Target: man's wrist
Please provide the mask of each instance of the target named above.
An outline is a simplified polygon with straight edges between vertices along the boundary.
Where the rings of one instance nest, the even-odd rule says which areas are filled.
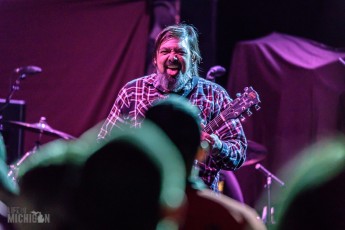
[[[220,152],[222,148],[223,144],[222,142],[217,135],[213,134],[209,135],[212,136],[213,140],[214,138],[214,143],[212,147],[213,150],[218,150]]]

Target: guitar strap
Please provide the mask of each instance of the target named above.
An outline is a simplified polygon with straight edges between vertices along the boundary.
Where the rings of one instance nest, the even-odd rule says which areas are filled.
[[[182,95],[180,96],[187,98],[188,98],[192,90],[194,89],[198,82],[199,78],[198,76],[193,76],[192,81],[192,87],[191,85],[190,89],[184,91]]]

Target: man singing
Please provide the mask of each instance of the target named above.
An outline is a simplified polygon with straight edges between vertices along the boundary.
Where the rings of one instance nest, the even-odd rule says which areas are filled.
[[[155,67],[155,73],[135,79],[129,82],[120,90],[115,102],[98,135],[98,140],[101,140],[109,134],[114,126],[119,127],[125,124],[135,128],[139,128],[146,112],[156,100],[164,99],[172,94],[177,94],[188,99],[190,103],[198,108],[202,127],[207,126],[208,123],[225,109],[229,107],[232,101],[225,89],[219,85],[198,76],[198,66],[201,61],[201,57],[198,42],[198,35],[196,29],[191,25],[179,24],[166,27],[158,35],[155,41],[153,59],[153,63]],[[238,119],[232,119],[223,121],[213,133],[202,132],[201,141],[205,141],[210,145],[210,150],[205,161],[200,163],[200,176],[207,185],[216,192],[218,188],[219,173],[220,169],[233,171],[237,169],[244,163],[246,156],[247,141],[241,124]]]

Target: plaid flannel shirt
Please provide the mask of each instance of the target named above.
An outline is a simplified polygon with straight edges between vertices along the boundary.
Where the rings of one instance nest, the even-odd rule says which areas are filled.
[[[99,140],[103,139],[110,133],[114,126],[119,128],[124,124],[129,124],[130,127],[139,128],[145,116],[145,113],[156,100],[167,98],[169,94],[162,92],[154,86],[156,74],[153,74],[129,81],[120,91],[108,116],[102,126],[98,136]],[[228,170],[235,170],[239,168],[245,160],[246,156],[247,141],[243,131],[242,125],[238,119],[231,119],[226,121],[214,132],[222,142],[222,149],[212,153],[207,157],[206,162],[200,165],[200,176],[210,188],[217,190],[217,186],[219,177],[219,172],[221,169]],[[191,103],[199,108],[201,121],[205,125],[215,117],[223,110],[228,107],[232,100],[224,89],[219,85],[199,77],[197,84],[187,97]]]

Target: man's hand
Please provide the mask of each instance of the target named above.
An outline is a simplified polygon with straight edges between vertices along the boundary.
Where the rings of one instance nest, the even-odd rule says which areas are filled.
[[[210,145],[211,147],[212,145],[212,149],[216,149],[221,150],[222,146],[222,143],[217,135],[213,134],[211,134],[211,135],[207,133],[202,131],[201,134],[201,140],[203,141],[207,141]]]

